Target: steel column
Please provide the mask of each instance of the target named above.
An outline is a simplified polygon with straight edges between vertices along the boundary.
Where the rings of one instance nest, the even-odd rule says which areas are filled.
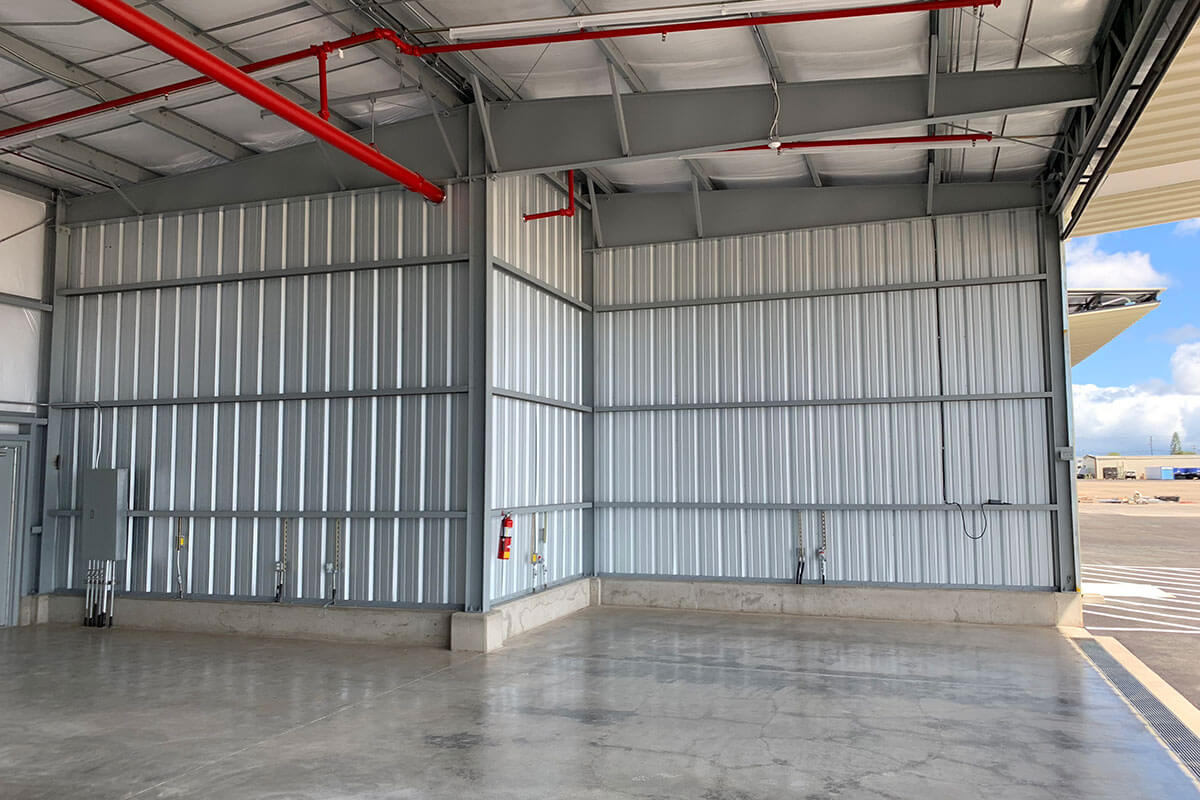
[[[465,549],[465,611],[486,611],[491,591],[487,585],[488,513],[490,507],[490,421],[492,410],[493,371],[490,338],[492,311],[492,268],[489,257],[490,231],[487,181],[481,178],[470,181],[468,192],[469,258],[469,359],[467,493],[467,525]],[[469,108],[469,173],[475,176],[486,172],[486,151],[482,123],[477,105]]]
[[[1069,343],[1063,264],[1064,260],[1058,216],[1046,214],[1039,218],[1040,256],[1046,276],[1045,291],[1046,358],[1051,397],[1049,401],[1050,471],[1051,478],[1050,497],[1055,509],[1052,532],[1055,551],[1055,578],[1060,591],[1074,591],[1078,589],[1079,553],[1071,397]]]
[[[45,448],[40,560],[36,590],[44,593],[60,588],[59,581],[66,576],[58,575],[56,554],[60,545],[57,521],[50,513],[61,506],[59,490],[59,461],[64,411],[50,407],[45,435]],[[47,387],[49,403],[63,397],[64,359],[66,348],[66,311],[62,303],[55,302],[51,314],[51,331]],[[49,287],[56,292],[66,287],[67,280],[70,231],[65,227],[66,203],[60,195],[56,202],[53,253],[53,261],[46,266],[50,273]]]
[[[592,505],[595,495],[595,417],[594,413],[595,389],[595,358],[594,335],[595,324],[594,295],[594,226],[585,223],[581,228],[581,242],[582,250],[580,294],[588,309],[582,314],[581,359],[581,400],[584,405],[593,408],[593,412],[583,415],[581,437],[581,476],[582,500],[587,504],[582,513],[582,568],[584,576],[596,575],[595,552],[596,548],[595,515]],[[596,214],[593,200],[593,209],[587,213],[591,216]]]

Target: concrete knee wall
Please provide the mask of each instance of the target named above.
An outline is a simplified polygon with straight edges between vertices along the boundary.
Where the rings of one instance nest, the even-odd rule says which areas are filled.
[[[406,646],[431,646],[471,652],[490,652],[501,648],[508,639],[592,606],[608,606],[854,618],[900,621],[1082,627],[1082,601],[1077,593],[883,587],[816,586],[790,584],[627,578],[583,578],[503,603],[484,613],[344,606],[325,608],[309,605],[118,597],[115,623],[123,628],[384,643]],[[82,616],[82,599],[73,595],[41,595],[22,598],[19,624],[78,624]]]
[[[510,601],[484,614],[456,613],[451,622],[451,649],[488,653],[501,647],[507,639],[593,605],[873,619],[900,621],[1082,627],[1082,601],[1077,593],[1035,592],[970,589],[934,589],[888,587],[800,586],[794,584],[616,578],[584,578],[539,594]]]

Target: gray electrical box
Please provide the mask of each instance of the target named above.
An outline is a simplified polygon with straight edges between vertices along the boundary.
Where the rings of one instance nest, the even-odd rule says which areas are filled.
[[[79,479],[81,506],[81,557],[84,561],[97,560],[122,561],[126,559],[126,551],[128,508],[128,472],[124,469],[86,469],[81,472]]]

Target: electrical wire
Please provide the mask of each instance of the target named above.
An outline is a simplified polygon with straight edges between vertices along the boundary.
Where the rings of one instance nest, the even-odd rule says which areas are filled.
[[[106,98],[100,93],[85,84],[54,72],[26,58],[18,52],[0,43],[0,50],[4,51],[31,68],[33,71],[64,83],[72,87],[86,91],[94,96],[101,102],[105,102]]]
[[[988,532],[989,523],[984,504],[980,504],[979,510],[983,517],[983,526],[977,535],[972,535],[968,530],[967,522],[962,504],[955,502],[951,504],[956,506],[960,514],[963,534],[969,539],[977,541],[981,539]]]
[[[768,136],[769,143],[778,141],[778,135],[779,119],[781,111],[781,103],[778,88],[778,83],[773,71],[770,74],[770,84],[772,89],[774,101],[773,119]]]

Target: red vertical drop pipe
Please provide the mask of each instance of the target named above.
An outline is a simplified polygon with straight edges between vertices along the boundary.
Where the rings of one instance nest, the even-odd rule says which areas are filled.
[[[119,0],[73,0],[76,4],[107,20],[139,39],[157,48],[294,125],[386,175],[402,185],[436,203],[444,201],[445,192],[427,179],[383,155],[374,149],[280,95],[236,68],[209,53]]]
[[[567,183],[568,203],[567,207],[557,210],[523,215],[523,221],[527,222],[530,221],[555,217],[575,217],[574,169],[567,170]]]
[[[328,121],[330,117],[328,98],[328,90],[327,67],[328,51],[323,47],[318,50],[317,55],[319,71],[319,99],[320,105],[319,116],[324,120]]]

